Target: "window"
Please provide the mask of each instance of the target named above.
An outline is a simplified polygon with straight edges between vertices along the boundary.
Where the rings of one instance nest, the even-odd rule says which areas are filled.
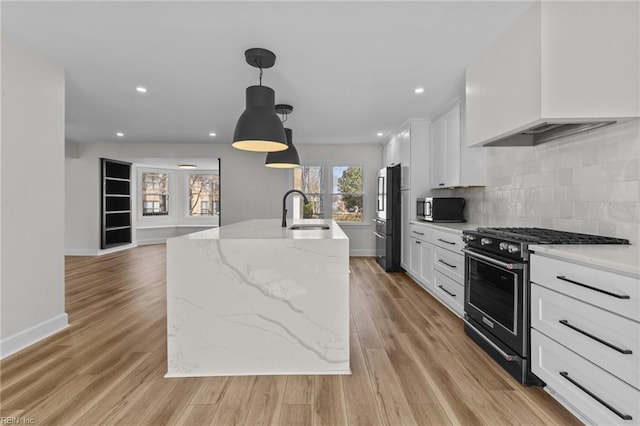
[[[310,202],[307,206],[302,203],[302,197],[295,197],[298,201],[294,203],[294,218],[319,218],[330,217],[339,222],[362,223],[365,217],[365,195],[363,179],[364,166],[329,165],[325,166],[303,166],[293,169],[293,187],[300,190],[306,194]],[[324,183],[330,181],[330,186]]]
[[[219,187],[219,173],[210,173],[208,174],[189,174],[188,179],[188,216],[210,216],[219,215]]]
[[[363,200],[364,196],[363,185],[363,166],[332,166],[332,216],[335,221],[340,222],[363,222]]]
[[[169,177],[168,173],[143,172],[142,175],[142,216],[167,216],[169,213]]]
[[[293,187],[305,193],[310,203],[302,206],[302,218],[323,218],[324,216],[323,171],[321,166],[302,166],[294,169],[293,176],[294,182]],[[302,197],[297,196],[293,199],[302,204]]]

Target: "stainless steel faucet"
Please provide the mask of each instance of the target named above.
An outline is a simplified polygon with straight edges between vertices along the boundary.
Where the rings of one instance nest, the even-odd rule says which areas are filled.
[[[301,191],[296,189],[293,189],[288,191],[284,194],[283,201],[283,206],[282,223],[282,227],[287,227],[286,218],[287,211],[286,206],[286,199],[288,195],[295,192],[300,194],[302,195],[304,200],[304,204],[308,204],[310,202],[309,201],[306,195]]]

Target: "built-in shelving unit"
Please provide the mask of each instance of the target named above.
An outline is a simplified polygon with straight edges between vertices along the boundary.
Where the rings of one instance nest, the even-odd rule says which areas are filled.
[[[102,185],[101,212],[101,248],[105,249],[117,246],[131,243],[131,183],[130,179],[131,175],[131,163],[101,158],[101,181]]]

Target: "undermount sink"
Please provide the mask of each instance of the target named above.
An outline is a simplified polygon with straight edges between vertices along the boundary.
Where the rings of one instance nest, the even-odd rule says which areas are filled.
[[[330,226],[323,224],[296,224],[298,225],[293,225],[288,228],[291,230],[329,230]]]

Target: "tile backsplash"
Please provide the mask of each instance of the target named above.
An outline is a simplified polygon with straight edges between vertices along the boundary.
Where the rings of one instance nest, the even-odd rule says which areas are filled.
[[[469,222],[487,226],[532,226],[626,238],[633,244],[640,244],[640,120],[633,120],[586,133],[565,138],[533,147],[486,147],[486,187],[461,189],[450,191],[451,195],[466,197],[467,201],[467,218]],[[438,191],[438,195],[446,196],[443,192]]]

